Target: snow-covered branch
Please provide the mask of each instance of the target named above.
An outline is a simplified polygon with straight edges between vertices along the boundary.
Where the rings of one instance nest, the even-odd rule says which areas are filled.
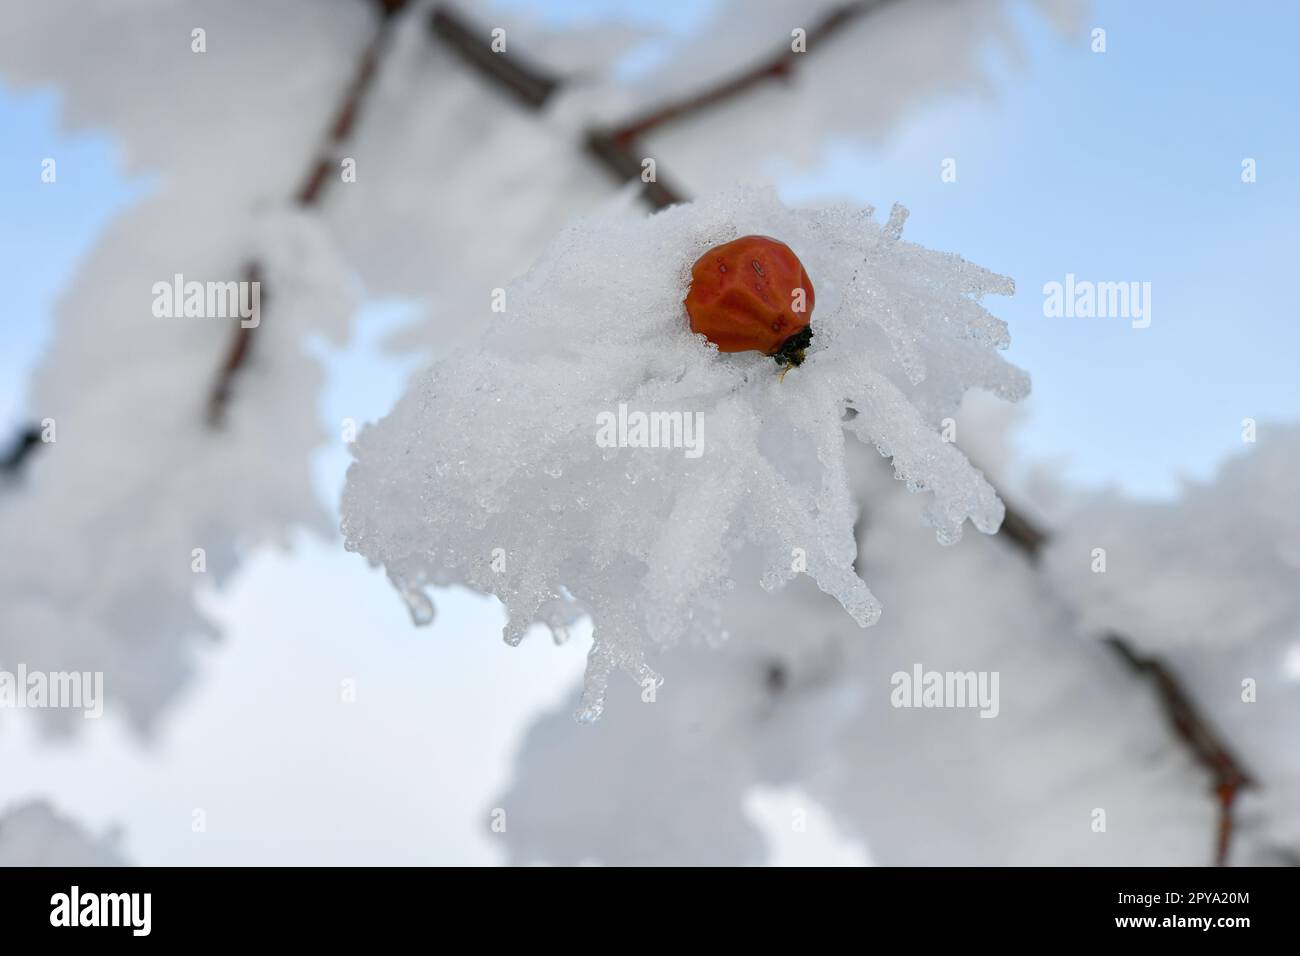
[[[295,202],[301,207],[311,207],[319,202],[327,185],[341,175],[339,149],[349,137],[377,74],[394,30],[394,19],[406,3],[393,1],[379,4],[380,17],[372,39],[360,56],[352,79],[336,108],[324,142],[295,195]],[[254,336],[259,325],[245,325],[241,323],[234,328],[229,345],[217,371],[207,402],[206,419],[211,427],[220,427],[233,389],[235,377],[248,359]],[[252,260],[243,268],[242,281],[261,287],[265,277],[261,263]],[[265,289],[261,295],[262,306],[270,297]]]
[[[126,865],[112,835],[94,838],[72,820],[58,814],[48,802],[32,801],[12,808],[0,816],[0,867],[93,867]]]
[[[507,91],[526,107],[533,109],[541,109],[561,82],[558,78],[509,49],[493,50],[489,41],[490,31],[476,24],[472,24],[452,7],[440,5],[431,12],[429,23],[433,34],[466,62],[500,88]]]

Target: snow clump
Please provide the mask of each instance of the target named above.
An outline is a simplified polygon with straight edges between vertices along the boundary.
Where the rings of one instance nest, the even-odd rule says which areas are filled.
[[[958,541],[966,519],[985,534],[997,531],[1004,509],[990,485],[941,431],[968,388],[981,388],[1013,402],[1028,393],[1028,377],[997,354],[1009,344],[1008,328],[980,304],[987,293],[1011,294],[1013,283],[954,256],[901,240],[905,210],[896,206],[883,226],[866,210],[840,204],[816,209],[787,209],[771,190],[746,187],[649,216],[636,215],[628,197],[570,225],[551,242],[532,269],[496,294],[504,308],[467,349],[443,357],[414,382],[387,417],[360,434],[343,496],[342,527],[348,548],[383,566],[420,624],[433,619],[429,586],[461,585],[499,597],[508,612],[505,639],[517,644],[532,624],[547,624],[559,640],[575,618],[590,613],[595,629],[579,720],[595,720],[602,712],[609,675],[618,668],[646,687],[660,682],[646,655],[687,638],[715,638],[717,600],[732,588],[733,560],[742,549],[756,549],[768,591],[805,572],[864,628],[877,620],[881,606],[855,570],[857,510],[845,468],[845,430],[892,459],[895,477],[930,497],[923,516],[942,544]],[[713,246],[751,233],[776,237],[796,251],[814,284],[813,339],[805,363],[782,378],[774,360],[757,352],[724,354],[690,329],[683,304],[695,260]]]

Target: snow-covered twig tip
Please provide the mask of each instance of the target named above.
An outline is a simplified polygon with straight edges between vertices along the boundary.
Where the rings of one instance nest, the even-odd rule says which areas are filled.
[[[710,637],[711,605],[728,588],[733,556],[744,547],[760,551],[769,590],[805,571],[864,627],[876,622],[881,606],[854,569],[856,508],[844,468],[844,430],[875,446],[912,490],[931,493],[926,516],[942,543],[957,541],[967,518],[983,533],[996,532],[1004,510],[993,489],[939,430],[968,388],[979,387],[1015,401],[1028,392],[1028,377],[997,355],[1009,342],[1005,325],[981,307],[983,294],[1013,292],[1012,282],[966,262],[901,240],[901,209],[882,228],[867,211],[841,205],[815,210],[788,209],[768,190],[743,189],[643,218],[621,204],[573,224],[555,239],[532,269],[505,289],[502,305],[473,351],[443,357],[417,380],[386,419],[361,434],[344,493],[342,522],[348,548],[383,566],[420,621],[431,618],[430,586],[460,584],[499,597],[508,612],[506,640],[517,643],[534,622],[559,630],[589,612],[595,628],[580,719],[599,717],[609,675],[618,668],[640,681],[658,682],[646,654],[690,636]],[[776,236],[797,252],[817,288],[814,340],[803,365],[781,381],[771,360],[758,353],[723,354],[689,330],[683,306],[692,264],[707,248],[748,233]]]

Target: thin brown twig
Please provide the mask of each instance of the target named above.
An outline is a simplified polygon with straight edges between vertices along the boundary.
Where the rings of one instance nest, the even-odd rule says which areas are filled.
[[[799,58],[809,54],[795,52],[791,46],[784,46],[773,54],[704,90],[658,106],[620,124],[611,134],[621,138],[635,138],[677,119],[695,116],[710,107],[744,94],[768,79],[788,80],[792,74]],[[806,48],[812,50],[860,17],[888,4],[893,0],[860,0],[831,9],[805,34]]]
[[[472,25],[462,16],[450,7],[440,6],[434,9],[430,17],[430,27],[434,35],[498,87],[509,93],[530,109],[540,109],[561,83],[560,79],[513,53],[492,51],[489,31]]]
[[[210,427],[219,427],[223,422],[225,412],[228,406],[235,376],[247,359],[256,324],[247,327],[239,324],[232,336],[229,347],[213,383],[207,407],[207,421]],[[251,289],[256,282],[259,288],[257,324],[260,324],[260,312],[263,305],[269,298],[268,294],[260,289],[262,282],[261,264],[254,260],[245,265],[242,279]]]
[[[620,183],[631,180],[642,174],[642,160],[638,157],[635,139],[623,138],[598,130],[592,130],[587,133],[586,144],[588,152],[614,174]],[[654,180],[645,183],[642,196],[654,210],[662,209],[685,201],[685,196],[662,179],[657,170]]]
[[[677,120],[696,116],[714,106],[735,98],[771,79],[788,80],[793,73],[798,57],[808,54],[795,52],[792,47],[784,47],[736,74],[701,91],[661,105],[629,119],[610,129],[596,128],[589,131],[586,138],[586,149],[621,181],[634,179],[643,172],[638,141],[644,134]],[[858,18],[887,4],[893,0],[861,0],[834,8],[805,33],[806,49],[812,50]],[[684,194],[661,180],[656,169],[655,180],[646,183],[642,195],[652,208],[661,209],[684,201]]]
[[[1199,764],[1211,774],[1212,785],[1219,807],[1213,858],[1215,865],[1227,865],[1233,833],[1233,807],[1240,790],[1258,785],[1196,705],[1171,667],[1157,657],[1139,654],[1132,640],[1113,630],[1104,637],[1105,643],[1136,673],[1146,678],[1153,684],[1170,727]],[[1008,506],[1000,534],[1033,563],[1037,562],[1050,536],[1012,506]]]
[[[1232,834],[1232,811],[1234,802],[1241,789],[1256,785],[1238,760],[1200,713],[1175,675],[1157,658],[1140,655],[1124,637],[1113,632],[1104,637],[1106,641],[1134,671],[1145,676],[1155,684],[1168,718],[1176,733],[1203,766],[1213,774],[1214,791],[1219,802],[1219,817],[1215,850],[1215,865],[1225,865],[1228,858]]]
[[[318,204],[338,162],[337,150],[352,132],[367,94],[372,87],[384,52],[391,38],[396,16],[406,5],[406,0],[377,0],[380,20],[372,38],[359,59],[355,73],[337,108],[325,138],[293,199],[299,206],[310,207]],[[248,361],[255,331],[260,325],[260,315],[257,323],[245,327],[242,323],[235,328],[210,390],[206,410],[207,424],[214,428],[222,426],[232,393],[235,378]],[[244,281],[262,283],[262,266],[256,261],[251,261],[244,266]],[[264,303],[268,297],[263,289],[259,300]]]
[[[1033,561],[1037,560],[1040,550],[1046,541],[1046,534],[1016,510],[1007,505],[1003,522],[998,533],[1004,536]]]

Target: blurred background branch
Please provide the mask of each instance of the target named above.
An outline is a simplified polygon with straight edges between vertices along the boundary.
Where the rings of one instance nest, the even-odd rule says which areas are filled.
[[[24,463],[41,442],[41,429],[35,425],[29,425],[18,432],[11,442],[10,447],[0,459],[0,472],[12,476],[19,474]]]
[[[587,136],[587,150],[622,182],[641,176],[642,166],[638,137],[673,121],[691,117],[748,92],[770,79],[787,80],[793,72],[798,58],[810,53],[794,51],[793,44],[789,44],[730,78],[722,80],[702,90],[630,118],[611,129],[592,129]],[[807,32],[805,38],[806,50],[815,51],[822,43],[862,16],[895,0],[864,0],[834,8]],[[656,169],[655,179],[646,183],[642,195],[655,210],[685,201],[683,193],[664,182]]]
[[[559,78],[550,74],[516,54],[494,52],[485,41],[489,31],[469,22],[454,9],[448,6],[438,6],[431,12],[430,25],[433,35],[455,52],[468,64],[498,87],[513,96],[521,105],[534,110],[540,110],[561,83]]]
[[[380,18],[373,36],[360,57],[352,79],[335,110],[328,132],[294,199],[300,207],[312,207],[319,203],[328,183],[334,181],[340,159],[337,150],[347,139],[355,127],[390,42],[399,13],[406,7],[406,0],[376,0]],[[209,393],[206,415],[208,426],[215,428],[223,423],[236,377],[248,360],[253,338],[260,323],[246,327],[241,323],[236,326]],[[263,269],[260,263],[253,261],[244,266],[242,279],[248,283],[264,283]],[[263,290],[260,302],[264,303],[270,296]]]
[[[1211,775],[1220,810],[1213,859],[1217,865],[1227,864],[1233,831],[1232,805],[1239,790],[1255,783],[1197,707],[1169,666],[1157,657],[1141,657],[1123,635],[1111,633],[1105,641],[1131,669],[1150,680],[1173,733]],[[810,55],[783,48],[733,76],[704,89],[632,117],[610,129],[591,129],[587,135],[587,150],[622,182],[634,179],[643,172],[638,137],[671,122],[691,117],[746,93],[770,79],[789,79],[799,56]],[[488,31],[473,27],[445,6],[434,11],[434,33],[477,67],[481,74],[532,108],[541,108],[559,81],[503,55],[491,53],[483,40]],[[809,52],[859,18],[888,4],[893,0],[868,0],[836,7],[806,33]],[[1050,537],[1022,513],[1008,505],[1000,535],[1033,563]],[[655,181],[646,182],[642,195],[651,207],[658,210],[687,200],[681,189],[666,184],[657,167]],[[779,666],[772,667],[764,677],[769,687],[778,692],[787,682]]]
[[[1152,685],[1171,730],[1193,757],[1210,775],[1219,810],[1213,857],[1215,865],[1227,865],[1233,832],[1233,803],[1240,790],[1256,784],[1186,691],[1182,683],[1168,664],[1157,657],[1140,655],[1131,640],[1122,634],[1111,632],[1103,640],[1132,671],[1147,679]],[[1036,563],[1050,536],[1008,503],[1000,536],[1019,551],[1032,563]]]

